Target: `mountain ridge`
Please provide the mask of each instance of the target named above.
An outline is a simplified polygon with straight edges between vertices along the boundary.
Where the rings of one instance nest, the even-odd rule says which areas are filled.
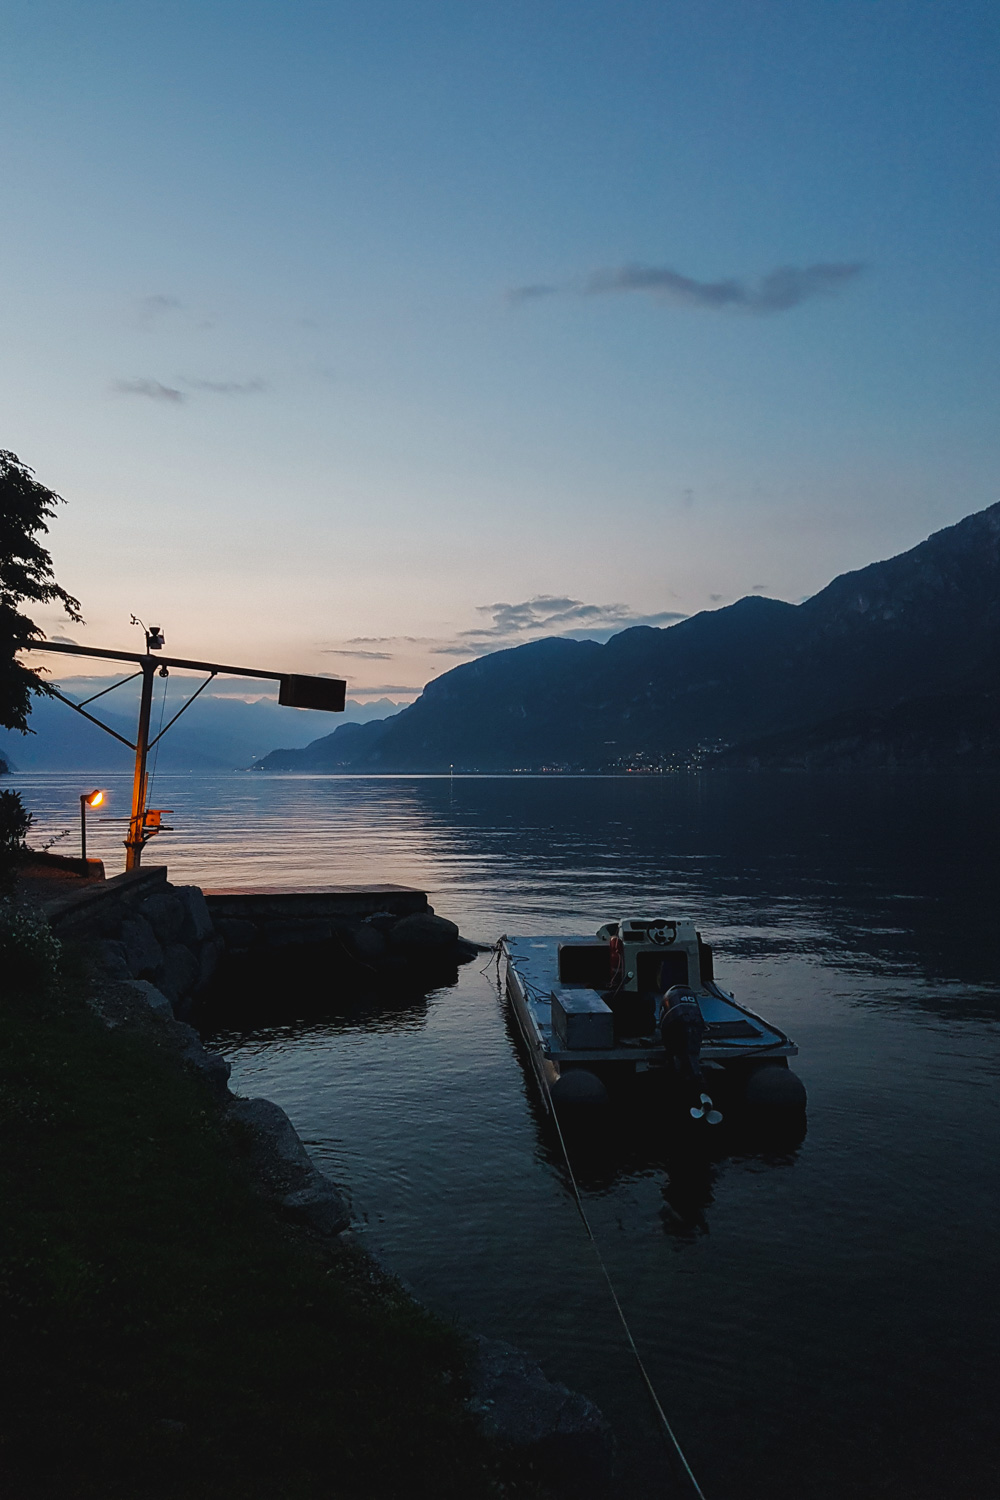
[[[345,726],[299,751],[274,751],[258,764],[261,770],[442,771],[453,769],[492,771],[559,767],[592,770],[703,761],[707,748],[730,747],[830,728],[842,715],[882,715],[910,699],[987,696],[996,688],[1000,634],[1000,502],[936,533],[908,551],[843,575],[799,605],[754,595],[663,628],[636,625],[605,643],[550,638],[497,652],[455,668],[429,683],[415,703],[379,726]],[[908,733],[915,748],[919,713]],[[987,759],[991,733],[984,728]]]

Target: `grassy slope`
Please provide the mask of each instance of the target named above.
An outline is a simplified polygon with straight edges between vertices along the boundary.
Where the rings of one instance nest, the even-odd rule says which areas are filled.
[[[7,1496],[222,1497],[403,1496],[425,1489],[443,1497],[511,1493],[496,1476],[493,1453],[465,1419],[460,1403],[462,1352],[459,1340],[354,1252],[331,1257],[280,1222],[252,1190],[241,1167],[239,1141],[228,1132],[200,1080],[186,1073],[153,1029],[105,1031],[71,987],[44,999],[5,994],[0,1002],[0,1189],[6,1206],[0,1236],[0,1316],[5,1327],[0,1462]]]

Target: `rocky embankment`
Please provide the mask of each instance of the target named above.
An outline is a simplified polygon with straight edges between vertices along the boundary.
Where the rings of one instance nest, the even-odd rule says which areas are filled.
[[[268,1099],[237,1097],[229,1089],[230,1064],[204,1046],[196,1030],[181,1018],[228,961],[257,963],[266,952],[273,959],[296,942],[343,954],[345,963],[392,976],[410,967],[416,975],[475,955],[480,946],[462,941],[455,925],[431,912],[422,893],[387,887],[364,893],[343,893],[338,915],[317,913],[316,904],[279,910],[232,892],[217,898],[218,921],[200,887],[170,885],[164,868],[153,868],[106,881],[99,878],[59,884],[59,894],[42,905],[58,938],[71,944],[89,971],[89,1005],[106,1028],[148,1034],[204,1080],[226,1129],[240,1140],[241,1156],[255,1187],[280,1216],[332,1251],[350,1229],[351,1209],[347,1193],[318,1170],[284,1110]],[[467,1407],[488,1435],[527,1459],[547,1490],[556,1495],[604,1496],[610,1486],[613,1439],[604,1417],[586,1398],[551,1380],[521,1352],[499,1341],[475,1338],[468,1369],[471,1394]]]

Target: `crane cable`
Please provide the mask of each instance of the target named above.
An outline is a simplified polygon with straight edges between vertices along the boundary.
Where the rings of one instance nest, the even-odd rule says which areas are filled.
[[[635,1341],[629,1324],[585,1210],[548,1082],[543,1073],[538,1073],[546,1098],[546,1102],[555,1127],[576,1207],[604,1278],[627,1341],[654,1409],[673,1452],[678,1460],[695,1496],[702,1500],[706,1498],[664,1410]],[[498,991],[500,986],[501,937],[495,948]],[[516,1004],[512,1008],[525,1046],[529,1045]]]
[[[145,792],[143,811],[144,815],[148,807],[156,772],[164,717],[168,682],[164,675],[164,680],[160,716],[157,735],[154,744],[154,753],[152,769],[149,775]],[[167,668],[163,668],[161,675],[165,674]]]

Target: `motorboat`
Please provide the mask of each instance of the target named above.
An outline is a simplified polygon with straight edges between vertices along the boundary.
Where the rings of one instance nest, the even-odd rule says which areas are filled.
[[[604,1103],[618,1089],[644,1073],[659,1076],[671,1096],[690,1108],[690,1114],[714,1119],[719,1113],[712,1103],[772,1115],[805,1114],[805,1087],[787,1063],[799,1050],[783,1031],[740,1003],[715,980],[713,952],[690,917],[625,917],[604,923],[592,938],[565,936],[504,936],[499,947],[506,972],[506,993],[546,1105],[579,1106]],[[659,1033],[657,1022],[663,991],[681,985],[692,990],[705,1027],[700,1052],[703,1088],[690,1101]]]

